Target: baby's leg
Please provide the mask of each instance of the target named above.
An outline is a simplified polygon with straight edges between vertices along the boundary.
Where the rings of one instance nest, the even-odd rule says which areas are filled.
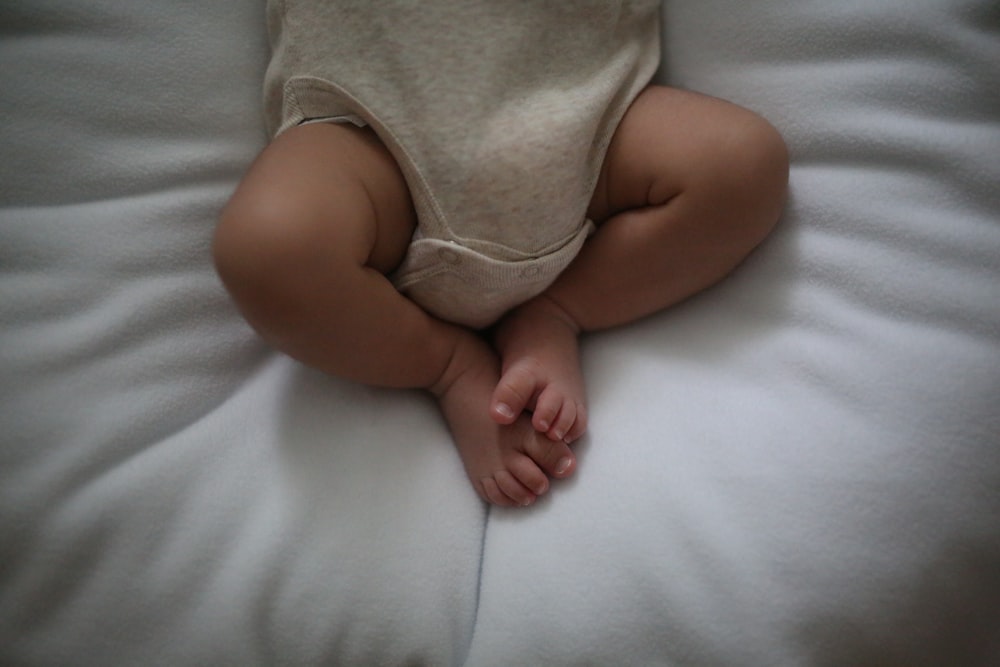
[[[787,190],[788,158],[783,139],[766,121],[749,111],[717,99],[665,87],[650,87],[634,101],[613,137],[587,214],[600,226],[571,265],[541,297],[510,313],[500,327],[497,343],[505,372],[493,396],[492,415],[501,424],[510,419],[510,413],[535,408],[535,427],[544,431],[549,419],[538,419],[541,397],[546,396],[546,416],[556,411],[563,429],[562,412],[578,415],[568,430],[571,438],[579,435],[585,425],[583,387],[575,361],[576,345],[564,337],[560,344],[548,328],[543,336],[534,335],[536,328],[523,323],[537,321],[540,309],[563,321],[569,331],[590,331],[624,324],[676,304],[722,279],[770,232],[782,210]],[[563,356],[553,356],[552,345],[562,346]]]
[[[370,130],[344,125],[316,124],[293,128],[273,141],[252,166],[224,212],[216,233],[214,251],[219,274],[247,319],[267,341],[300,361],[329,373],[373,385],[430,389],[438,398],[472,482],[483,497],[499,504],[528,504],[547,489],[547,475],[564,476],[572,471],[564,462],[569,448],[557,448],[523,424],[500,428],[488,416],[489,395],[499,380],[498,360],[489,346],[473,333],[433,318],[397,292],[385,275],[401,262],[416,222],[406,184],[393,158]]]
[[[438,379],[462,333],[426,316],[416,305],[401,297],[384,275],[400,262],[416,221],[406,186],[391,156],[371,131],[349,125],[311,124],[294,128],[277,137],[254,162],[223,212],[216,234],[214,249],[218,272],[248,321],[274,346],[308,365],[332,374],[370,384],[405,387],[428,386]]]
[[[762,241],[777,223],[787,197],[788,153],[781,136],[767,121],[750,111],[719,99],[675,89],[656,86],[648,88],[633,103],[613,137],[590,208],[590,216],[600,227],[575,260],[546,293],[548,297],[560,305],[582,330],[591,331],[630,322],[678,303],[723,279]]]

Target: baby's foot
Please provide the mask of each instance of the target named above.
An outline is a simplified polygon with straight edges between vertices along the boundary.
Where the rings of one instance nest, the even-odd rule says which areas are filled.
[[[544,296],[520,306],[507,316],[497,329],[496,344],[503,362],[502,376],[493,393],[490,411],[492,418],[499,424],[513,424],[525,410],[532,412],[531,423],[537,431],[546,435],[550,440],[571,443],[583,435],[586,429],[585,389],[579,362],[578,339],[579,329],[565,312]]]
[[[499,378],[498,359],[485,343],[478,340],[474,343],[462,343],[442,381],[432,389],[438,400],[467,473],[475,489],[484,500],[502,506],[527,506],[549,490],[549,477],[563,478],[572,474],[577,461],[571,450],[563,441],[553,442],[535,431],[527,417],[513,420],[510,424],[500,425],[490,418],[488,410],[491,396]]]

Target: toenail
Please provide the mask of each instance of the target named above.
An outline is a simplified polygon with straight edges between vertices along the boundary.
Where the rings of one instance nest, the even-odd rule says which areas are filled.
[[[506,418],[511,418],[516,417],[511,407],[504,403],[499,403],[496,407],[497,412],[501,415]]]
[[[572,465],[572,459],[568,457],[565,457],[559,460],[555,468],[555,473],[558,475],[564,474]]]

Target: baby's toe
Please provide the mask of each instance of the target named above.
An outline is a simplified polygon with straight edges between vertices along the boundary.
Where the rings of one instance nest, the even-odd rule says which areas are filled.
[[[575,401],[565,401],[547,433],[550,439],[562,441],[571,442],[567,437],[576,424],[581,410]]]
[[[527,441],[525,449],[529,457],[544,471],[549,475],[556,478],[563,478],[571,475],[576,465],[576,458],[569,446],[563,440],[552,440],[543,435],[536,433]]]
[[[537,495],[530,490],[509,472],[510,471],[502,470],[496,473],[494,478],[500,491],[516,505],[521,506],[526,506],[531,504],[537,499]]]
[[[587,418],[586,409],[581,404],[576,404],[575,420],[566,432],[562,440],[568,444],[571,444],[583,436],[587,428]]]
[[[549,387],[541,393],[537,399],[533,412],[532,419],[532,424],[535,429],[542,433],[549,433],[557,423],[565,401],[563,395]]]
[[[532,424],[537,431],[544,433],[552,440],[560,440],[570,443],[581,437],[586,429],[586,418],[584,406],[579,402],[568,397],[564,394],[549,387],[539,396],[532,420]]]
[[[488,477],[480,480],[479,485],[480,495],[488,502],[498,506],[506,507],[515,506],[517,503],[508,496],[501,488],[495,478]]]
[[[549,487],[549,482],[548,477],[531,458],[526,456],[517,459],[508,466],[508,470],[519,482],[536,496],[540,496],[546,493]]]
[[[500,424],[512,424],[521,413],[528,409],[535,396],[537,385],[537,377],[535,371],[527,364],[519,364],[505,372],[494,390],[490,407],[491,417]]]

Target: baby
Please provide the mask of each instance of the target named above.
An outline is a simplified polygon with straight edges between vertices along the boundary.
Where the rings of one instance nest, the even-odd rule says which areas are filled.
[[[727,102],[649,83],[659,62],[658,1],[497,2],[493,0],[381,1],[272,0],[267,8],[273,54],[265,82],[266,112],[273,139],[251,167],[221,216],[213,247],[218,272],[246,318],[267,341],[304,363],[340,377],[380,386],[427,389],[436,397],[472,484],[482,499],[501,506],[528,506],[577,466],[571,444],[586,432],[588,415],[578,352],[580,334],[624,324],[669,307],[722,279],[769,233],[784,208],[789,161],[781,136],[761,117]]]

